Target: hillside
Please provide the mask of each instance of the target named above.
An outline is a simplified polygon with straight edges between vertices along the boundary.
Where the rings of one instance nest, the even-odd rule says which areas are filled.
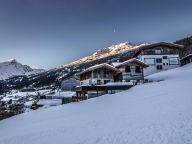
[[[128,42],[124,42],[126,43],[121,43],[114,45],[112,45],[112,46],[100,49],[91,55],[83,58],[79,60],[72,62],[66,65],[63,66],[68,67],[81,64],[86,63],[93,61],[94,61],[104,58],[116,55],[130,50],[134,48],[136,45],[133,44]]]
[[[191,94],[192,68],[192,64],[188,64],[188,65],[175,69],[155,74],[147,78],[156,82],[136,86],[127,91],[126,91],[111,95],[105,95],[101,97],[77,103],[73,103],[48,109],[40,110],[23,114],[1,121],[0,124],[1,129],[0,134],[0,143],[5,144],[40,144],[44,143],[49,144],[62,144],[64,143],[71,144],[135,144],[139,143],[146,144],[188,144],[192,143],[192,107],[191,103],[192,99]]]
[[[10,59],[12,60],[0,63],[0,80],[4,80],[10,78],[14,76],[22,75],[26,75],[37,74],[45,71],[41,69],[32,69],[30,66],[24,65],[18,62],[14,59]]]
[[[43,89],[48,87],[52,89],[59,88],[63,79],[67,77],[75,74],[83,70],[96,64],[107,63],[109,63],[117,61],[124,61],[131,58],[137,52],[137,48],[147,44],[136,45],[131,43],[125,42],[108,47],[99,49],[91,55],[83,58],[79,60],[66,65],[63,65],[59,67],[46,71],[42,73],[37,73],[33,70],[32,72],[27,72],[25,76],[23,70],[20,71],[22,72],[18,72],[12,77],[7,79],[6,81],[0,81],[0,89],[0,94],[2,94],[7,91],[14,89],[21,89],[28,86],[33,87],[39,89]],[[190,49],[191,49],[192,41],[190,36],[189,38],[185,38],[177,41],[174,43],[180,44],[184,44],[184,46]],[[0,80],[1,80],[1,76],[5,78],[8,77],[6,72],[4,72],[4,76],[1,75],[1,71],[5,71],[4,70],[0,70]],[[11,76],[13,75],[11,69],[8,73],[10,77]]]

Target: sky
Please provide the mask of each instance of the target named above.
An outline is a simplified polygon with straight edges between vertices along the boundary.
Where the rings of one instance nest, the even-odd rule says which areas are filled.
[[[91,54],[98,49],[106,47],[123,42],[127,42],[128,41],[136,44],[143,43],[153,43],[162,41],[171,42],[192,35],[192,7],[191,9],[192,1],[190,0],[0,0],[0,62],[6,61],[13,58],[20,62],[32,66],[30,67],[48,69],[60,66]]]

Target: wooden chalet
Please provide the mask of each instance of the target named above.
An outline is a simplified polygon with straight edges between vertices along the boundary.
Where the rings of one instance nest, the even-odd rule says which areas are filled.
[[[114,77],[118,75],[118,74],[122,72],[118,69],[106,63],[102,64],[101,64],[93,66],[89,68],[78,74],[78,75],[80,78],[80,85],[103,85],[110,82],[114,82]]]
[[[180,65],[180,52],[184,50],[184,46],[182,45],[170,43],[163,42],[157,43],[148,45],[144,45],[137,48],[137,52],[133,56],[139,59],[149,66],[144,71],[144,76],[145,76],[162,71],[179,67]]]
[[[136,57],[140,55],[159,55],[157,54],[161,55],[174,54],[179,54],[181,50],[182,51],[184,48],[184,46],[182,45],[171,43],[164,42],[161,42],[152,44],[148,45],[145,45],[138,47],[137,53],[135,53],[134,57]]]
[[[143,82],[144,80],[144,76],[143,69],[149,66],[147,65],[141,61],[135,58],[128,60],[123,62],[116,66],[116,68],[118,68],[121,72],[121,76],[120,80],[122,81],[129,82],[131,81],[135,83],[138,82]]]

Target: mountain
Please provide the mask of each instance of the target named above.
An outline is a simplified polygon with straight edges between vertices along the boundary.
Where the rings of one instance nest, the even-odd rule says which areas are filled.
[[[33,69],[29,66],[28,65],[24,65],[18,62],[14,59],[11,59],[11,60],[4,62],[0,63],[0,80],[4,80],[10,78],[14,76],[23,75],[28,75],[40,73],[45,71],[41,69]]]
[[[192,107],[191,103],[192,99],[191,95],[192,67],[192,63],[185,66],[151,75],[148,79],[154,81],[153,82],[135,86],[128,90],[114,94],[110,94],[80,102],[55,107],[48,109],[42,109],[37,111],[33,111],[15,116],[5,120],[0,121],[0,144],[54,144],[52,143],[60,144],[66,143],[67,144],[192,144]]]
[[[116,55],[130,50],[134,48],[137,45],[127,42],[123,43],[117,44],[116,45],[112,45],[112,46],[100,49],[91,55],[83,58],[79,60],[73,62],[63,66],[68,67],[81,64],[86,63],[97,60],[108,57]]]
[[[61,66],[57,68],[51,69],[47,71],[40,71],[40,73],[35,73],[35,70],[27,66],[24,66],[15,61],[15,63],[20,66],[14,66],[13,61],[5,62],[9,65],[13,65],[12,67],[16,68],[16,69],[16,71],[14,68],[14,73],[9,74],[9,70],[5,71],[10,75],[6,77],[5,76],[5,72],[3,79],[3,80],[5,80],[0,82],[0,87],[5,87],[0,92],[1,93],[14,89],[21,89],[25,87],[31,87],[39,89],[43,89],[47,88],[52,89],[56,89],[60,87],[63,79],[69,76],[71,76],[87,68],[96,64],[107,63],[109,63],[117,61],[123,61],[128,59],[132,57],[132,55],[136,53],[136,51],[134,48],[138,47],[138,46],[125,42],[127,43],[122,43],[105,48],[100,49],[91,55],[74,62],[71,63],[67,65]],[[23,67],[19,70],[17,68],[19,67]],[[1,69],[5,69],[9,69],[5,67]]]

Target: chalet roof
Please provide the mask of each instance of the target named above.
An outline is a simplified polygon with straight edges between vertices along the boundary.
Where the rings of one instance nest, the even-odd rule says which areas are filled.
[[[150,44],[141,46],[136,49],[137,51],[138,52],[134,55],[137,56],[141,53],[142,49],[143,50],[151,49],[159,47],[164,47],[168,48],[173,49],[183,50],[184,48],[184,46],[182,45],[172,43],[164,42],[160,42],[158,43]]]
[[[102,63],[104,64],[93,65],[95,66],[90,67],[76,75],[80,75],[88,72],[91,71],[96,70],[94,69],[104,68],[114,71],[117,73],[120,73],[120,70],[106,63]]]
[[[185,47],[182,45],[172,43],[164,42],[158,42],[160,43],[156,43],[148,45],[144,45],[140,47],[139,48],[143,50],[145,49],[149,49],[159,47],[166,47],[176,49],[182,49]]]
[[[135,58],[131,58],[133,59],[130,59],[121,63],[120,64],[116,66],[118,68],[125,65],[133,63],[136,63],[144,67],[144,68],[147,67],[148,67],[148,65],[141,61]]]

